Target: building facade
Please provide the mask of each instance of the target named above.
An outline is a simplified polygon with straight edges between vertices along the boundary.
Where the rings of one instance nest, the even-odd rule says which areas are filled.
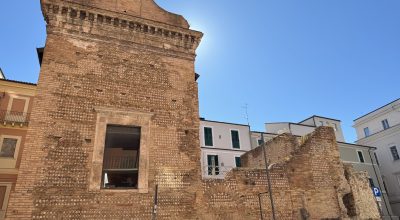
[[[30,118],[30,113],[32,108],[32,104],[36,91],[36,85],[27,83],[13,81],[0,78],[0,219],[4,219],[8,203],[10,193],[14,190],[21,162],[21,156],[26,140],[26,136]]]
[[[356,130],[358,139],[356,143],[360,144],[373,146],[377,148],[376,155],[385,185],[384,190],[388,195],[393,210],[396,215],[400,216],[400,139],[400,98],[394,101],[354,120],[354,124],[353,126]]]
[[[245,125],[212,121],[201,119],[200,124],[200,133],[201,155],[202,174],[203,178],[224,178],[225,174],[233,168],[242,166],[240,156],[251,150],[250,135],[250,129],[248,125]]]
[[[351,217],[365,219],[379,219],[379,214],[364,174],[355,172],[341,163],[333,129],[326,127],[317,128],[304,142],[298,143],[293,136],[278,137],[277,142],[287,147],[281,156],[280,145],[271,146],[270,156],[276,158],[271,171],[272,187],[277,194],[271,195],[262,194],[268,186],[265,171],[259,163],[251,163],[251,158],[260,158],[259,149],[250,150],[246,156],[242,155],[248,163],[243,167],[233,169],[222,179],[201,179],[200,125],[196,76],[194,71],[195,53],[202,37],[201,33],[190,29],[187,21],[181,16],[170,13],[157,6],[153,0],[134,1],[130,0],[41,0],[42,10],[47,23],[47,40],[43,55],[40,75],[27,133],[16,184],[11,193],[6,219],[194,219],[250,219],[269,218],[272,212],[268,202],[268,196],[276,197],[276,212],[278,219],[341,219]],[[230,130],[231,147],[236,149],[242,147],[240,128]],[[214,144],[214,139],[207,128],[206,145]]]
[[[201,182],[199,135],[198,90],[194,72],[195,52],[203,34],[190,29],[188,22],[181,16],[163,10],[152,0],[133,1],[129,0],[90,1],[52,0],[41,0],[42,11],[47,24],[47,36],[35,100],[26,139],[27,144],[23,151],[19,173],[15,190],[11,194],[7,215],[8,219],[52,219],[56,218],[81,219],[151,219],[155,187],[165,199],[163,208],[164,218],[175,219],[193,219],[195,215],[196,191]]]
[[[394,215],[394,209],[392,210],[381,173],[375,153],[375,151],[378,149],[367,143],[359,143],[357,144],[345,143],[343,133],[340,120],[339,120],[315,115],[298,123],[285,122],[275,123],[266,123],[265,126],[267,132],[251,132],[251,141],[253,149],[261,143],[261,134],[263,134],[265,142],[269,141],[280,134],[289,133],[301,137],[314,131],[317,127],[324,126],[332,127],[335,133],[341,161],[346,164],[350,164],[358,171],[364,171],[368,173],[371,188],[372,187],[379,187],[382,191],[382,201],[378,202],[381,208],[382,215],[389,218]]]

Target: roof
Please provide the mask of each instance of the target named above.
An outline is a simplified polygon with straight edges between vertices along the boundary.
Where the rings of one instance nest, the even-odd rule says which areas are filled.
[[[400,98],[397,99],[387,104],[372,111],[364,115],[353,120],[354,121],[356,121],[366,116],[375,112],[388,106],[400,100]]]
[[[4,79],[0,79],[0,81],[4,81],[9,82],[23,84],[28,85],[37,86],[37,84],[28,82],[17,81],[15,80]]]
[[[350,143],[344,142],[338,142],[340,141],[336,142],[339,143],[349,145],[355,146],[368,148],[376,150],[378,148],[371,146],[363,145]]]
[[[215,123],[228,124],[232,125],[243,126],[250,127],[250,126],[245,124],[241,124],[226,122],[217,121],[207,120],[203,118],[200,118],[200,121],[212,122]]]
[[[321,118],[325,119],[330,120],[341,122],[340,120],[326,117],[315,115],[314,115],[310,117],[305,119],[305,120],[300,121],[299,123],[301,123],[315,117]]]

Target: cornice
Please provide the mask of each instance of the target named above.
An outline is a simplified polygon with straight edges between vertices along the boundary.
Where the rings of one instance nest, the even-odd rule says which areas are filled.
[[[71,3],[54,1],[54,3],[45,3],[42,7],[43,14],[48,24],[48,32],[52,33],[56,32],[67,33],[79,36],[80,34],[87,35],[100,39],[106,37],[124,44],[131,43],[139,44],[156,48],[162,52],[175,52],[178,56],[182,56],[193,59],[195,56],[195,52],[200,42],[203,35],[201,32],[170,25],[163,23],[105,10],[87,6]]]

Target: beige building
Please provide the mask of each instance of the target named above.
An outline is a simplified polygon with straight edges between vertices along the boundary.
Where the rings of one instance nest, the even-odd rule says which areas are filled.
[[[15,81],[5,79],[4,75],[0,70],[0,219],[4,218],[8,203],[10,192],[14,189],[21,161],[21,156],[24,146],[27,131],[30,119],[30,114],[32,106],[32,102],[34,98],[36,90],[36,85],[33,84]]]
[[[382,188],[383,191],[388,194],[391,206],[393,211],[396,215],[400,216],[400,138],[400,99],[396,100],[354,120],[354,124],[353,126],[356,130],[358,139],[357,142],[358,144],[374,146],[378,149],[375,151],[384,182],[386,187]]]

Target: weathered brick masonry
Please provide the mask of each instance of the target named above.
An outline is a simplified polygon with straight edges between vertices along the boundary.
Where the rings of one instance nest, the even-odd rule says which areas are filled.
[[[150,219],[155,185],[160,185],[158,219],[260,219],[258,194],[266,191],[267,187],[261,147],[242,156],[244,167],[230,172],[224,180],[201,180],[199,138],[198,93],[194,70],[195,51],[203,34],[189,29],[188,23],[180,16],[169,13],[161,9],[151,0],[69,0],[42,0],[42,10],[47,22],[47,40],[38,87],[16,187],[11,196],[7,213],[7,219]],[[273,165],[271,172],[275,200],[279,219],[333,219],[346,218],[350,216],[377,219],[378,215],[366,178],[346,168],[341,164],[333,130],[329,128],[319,128],[316,132],[301,141],[290,135],[283,135],[266,144],[269,157]],[[104,141],[101,127],[110,122],[128,125],[141,125],[142,130],[139,190],[116,190],[100,189],[99,177]],[[268,197],[264,195],[262,199],[262,207],[265,217],[269,218],[271,214]]]
[[[47,41],[38,86],[37,98],[33,108],[32,121],[29,130],[20,173],[23,177],[17,183],[15,192],[11,196],[7,217],[10,219],[53,218],[119,219],[123,218],[150,219],[155,183],[160,185],[160,204],[159,217],[173,219],[195,219],[196,190],[201,187],[200,158],[198,131],[199,123],[197,88],[194,69],[195,50],[202,36],[200,32],[189,30],[187,22],[180,16],[167,13],[161,9],[151,0],[139,1],[118,1],[123,5],[117,6],[117,1],[97,1],[91,6],[86,5],[86,1],[42,0],[42,10],[47,22]],[[126,191],[89,190],[94,159],[98,155],[93,155],[96,131],[97,107],[108,107],[116,111],[122,111],[152,114],[148,136],[148,189],[141,189],[142,193]],[[126,4],[134,8],[125,12],[118,10],[108,11],[110,2],[117,8],[122,8]]]

